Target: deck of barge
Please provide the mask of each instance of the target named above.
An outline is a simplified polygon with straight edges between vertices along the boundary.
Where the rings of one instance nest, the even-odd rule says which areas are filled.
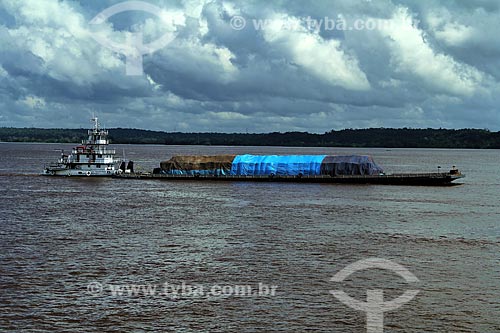
[[[452,183],[456,180],[465,177],[461,173],[421,173],[401,174],[379,175],[359,175],[329,176],[325,175],[315,176],[282,176],[278,175],[268,176],[239,176],[221,175],[217,176],[211,175],[174,175],[143,173],[124,173],[113,176],[116,178],[125,179],[154,179],[172,181],[233,181],[272,182],[314,183],[367,184],[396,185],[415,185],[440,186],[459,185],[459,183]]]

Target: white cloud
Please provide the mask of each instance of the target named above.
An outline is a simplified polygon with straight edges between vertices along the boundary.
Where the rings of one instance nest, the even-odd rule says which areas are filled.
[[[273,23],[264,29],[263,34],[266,41],[275,47],[283,50],[291,60],[304,68],[314,76],[323,80],[334,86],[339,86],[351,90],[370,90],[370,84],[365,74],[359,67],[358,60],[343,49],[340,41],[332,39],[328,40],[323,39],[319,34],[308,31],[305,27],[300,30],[301,24],[299,19],[283,14],[275,14],[269,18]],[[293,27],[293,29],[288,29],[285,27]]]
[[[462,17],[453,16],[447,8],[437,8],[428,13],[425,18],[430,28],[430,33],[435,36],[436,39],[448,46],[457,47],[466,44],[476,37],[477,31],[470,25],[462,23]]]
[[[26,96],[25,98],[20,101],[32,109],[42,109],[46,104],[45,99],[40,97],[29,95],[31,96]]]
[[[442,53],[436,52],[426,40],[425,33],[416,26],[414,24],[412,16],[407,10],[399,7],[387,24],[382,25],[381,32],[386,36],[391,52],[393,61],[398,70],[415,74],[428,85],[442,91],[458,95],[471,96],[479,89],[484,77],[482,73],[472,66],[455,61],[451,56]]]
[[[235,112],[229,112],[225,111],[221,112],[213,112],[212,111],[208,112],[209,116],[223,121],[228,120],[250,120],[251,118],[252,117]]]
[[[201,81],[216,81],[222,83],[227,83],[235,80],[239,71],[237,67],[231,61],[236,57],[226,46],[219,46],[213,43],[204,42],[196,38],[190,39],[185,39],[177,40],[171,44],[164,50],[158,53],[166,66],[173,71],[178,71],[197,78]]]
[[[167,92],[165,97],[166,103],[167,106],[171,108],[176,108],[184,105],[185,103],[183,100],[183,99],[171,92]]]
[[[117,56],[103,48],[91,39],[87,23],[83,16],[65,2],[59,2],[43,0],[28,0],[24,1],[6,1],[5,6],[16,19],[18,23],[17,27],[9,29],[11,52],[16,52],[20,53],[29,52],[43,60],[43,70],[46,75],[60,81],[68,81],[79,85],[83,85],[98,81],[103,77],[98,74],[111,70],[117,69],[121,62]]]
[[[435,31],[435,36],[440,40],[444,42],[450,46],[458,46],[462,45],[471,39],[475,35],[474,29],[457,23],[447,23],[439,30]]]

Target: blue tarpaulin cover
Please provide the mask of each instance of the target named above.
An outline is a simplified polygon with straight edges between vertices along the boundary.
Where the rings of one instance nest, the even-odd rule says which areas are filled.
[[[326,155],[250,155],[237,155],[233,161],[230,175],[258,176],[273,175],[281,175],[296,176],[300,174],[305,176],[314,175],[320,175],[321,169],[321,164]]]

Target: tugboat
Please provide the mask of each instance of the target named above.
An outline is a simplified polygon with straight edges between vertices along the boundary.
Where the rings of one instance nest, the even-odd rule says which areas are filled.
[[[98,118],[94,116],[91,120],[94,124],[93,128],[88,131],[88,139],[82,141],[81,145],[73,148],[71,154],[67,155],[62,151],[60,159],[56,162],[46,166],[42,174],[53,176],[106,176],[110,177],[123,172],[133,172],[133,162],[131,161],[126,169],[125,162],[115,158],[116,152],[114,149],[108,149],[109,140],[107,139],[108,131],[100,128]],[[121,161],[119,169],[117,166]]]

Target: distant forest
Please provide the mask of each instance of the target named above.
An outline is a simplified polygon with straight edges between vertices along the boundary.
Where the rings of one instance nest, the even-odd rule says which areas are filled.
[[[333,130],[322,134],[313,134],[305,132],[268,133],[264,134],[220,133],[191,133],[169,132],[117,128],[109,130],[111,143],[122,144],[153,144],[176,145],[220,145],[243,146],[306,146],[329,147],[376,147],[399,148],[465,148],[488,149],[500,149],[500,132],[492,132],[488,130],[470,129],[451,130],[447,129],[414,129],[406,128],[398,129],[382,128]],[[60,143],[78,143],[85,138],[87,133],[87,129],[50,129],[28,128],[0,128],[0,141],[7,142],[37,142]]]

